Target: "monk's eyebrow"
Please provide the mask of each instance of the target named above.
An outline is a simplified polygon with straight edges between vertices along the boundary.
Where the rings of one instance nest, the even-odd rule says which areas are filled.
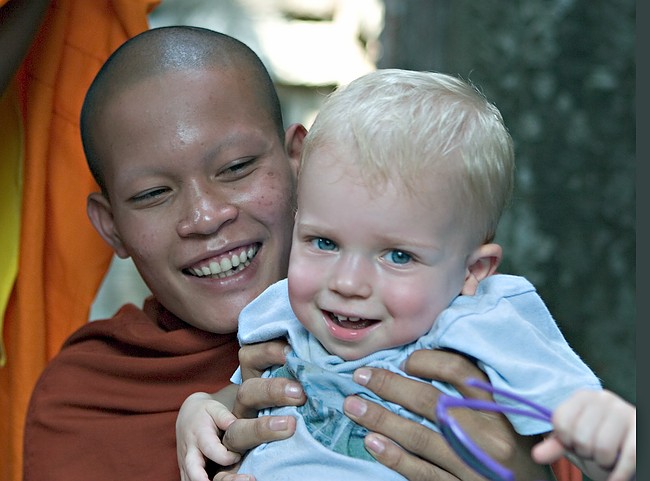
[[[264,152],[271,148],[271,142],[260,136],[250,132],[236,132],[226,137],[225,139],[221,138],[217,144],[205,152],[203,159],[205,161],[211,161],[230,149],[240,149],[242,154],[246,155],[256,153]]]

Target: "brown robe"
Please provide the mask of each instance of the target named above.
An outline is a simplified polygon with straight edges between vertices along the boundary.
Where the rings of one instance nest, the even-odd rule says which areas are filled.
[[[24,440],[24,481],[119,481],[132,480],[178,481],[180,477],[176,456],[175,423],[179,408],[188,395],[197,391],[214,392],[225,386],[238,364],[238,345],[236,334],[218,335],[196,329],[179,320],[151,297],[142,310],[127,304],[111,319],[91,322],[78,330],[65,342],[61,351],[49,364],[39,379],[31,398],[27,415]]]

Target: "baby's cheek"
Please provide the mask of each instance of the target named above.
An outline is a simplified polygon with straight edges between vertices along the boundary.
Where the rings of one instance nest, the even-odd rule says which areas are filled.
[[[299,299],[297,298],[303,299],[313,293],[315,286],[315,280],[309,264],[302,262],[299,257],[292,255],[290,259],[288,275],[288,281],[289,295],[294,298]]]
[[[303,255],[297,254],[294,249],[290,258],[288,282],[289,288],[289,296],[298,301],[304,303],[310,303],[318,294],[320,290],[324,288],[324,268],[318,264],[305,259]]]
[[[429,331],[435,320],[440,313],[448,306],[443,300],[420,289],[415,288],[411,289],[397,287],[384,295],[385,306],[398,325],[398,330],[403,328],[403,334],[407,337],[417,337]]]

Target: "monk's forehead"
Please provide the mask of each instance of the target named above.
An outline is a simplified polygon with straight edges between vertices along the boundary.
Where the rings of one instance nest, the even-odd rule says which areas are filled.
[[[169,72],[202,71],[210,70],[215,71],[225,70],[236,67],[238,69],[254,69],[254,64],[245,51],[239,50],[235,47],[216,42],[174,42],[172,38],[165,38],[150,42],[143,42],[128,46],[117,53],[100,73],[99,84],[99,90],[111,95],[125,88],[148,79],[161,76]]]

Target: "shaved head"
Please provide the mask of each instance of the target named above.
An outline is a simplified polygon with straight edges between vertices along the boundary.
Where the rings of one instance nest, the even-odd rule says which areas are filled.
[[[284,130],[280,105],[275,88],[267,70],[257,55],[245,44],[227,35],[203,28],[187,26],[173,26],[148,30],[128,40],[112,54],[99,71],[88,91],[82,108],[80,126],[84,150],[89,167],[102,192],[107,195],[101,157],[98,153],[97,142],[106,141],[95,134],[94,126],[111,100],[128,88],[145,80],[174,71],[215,71],[236,70],[244,73],[255,85],[253,95],[275,124],[279,135],[283,140]]]

